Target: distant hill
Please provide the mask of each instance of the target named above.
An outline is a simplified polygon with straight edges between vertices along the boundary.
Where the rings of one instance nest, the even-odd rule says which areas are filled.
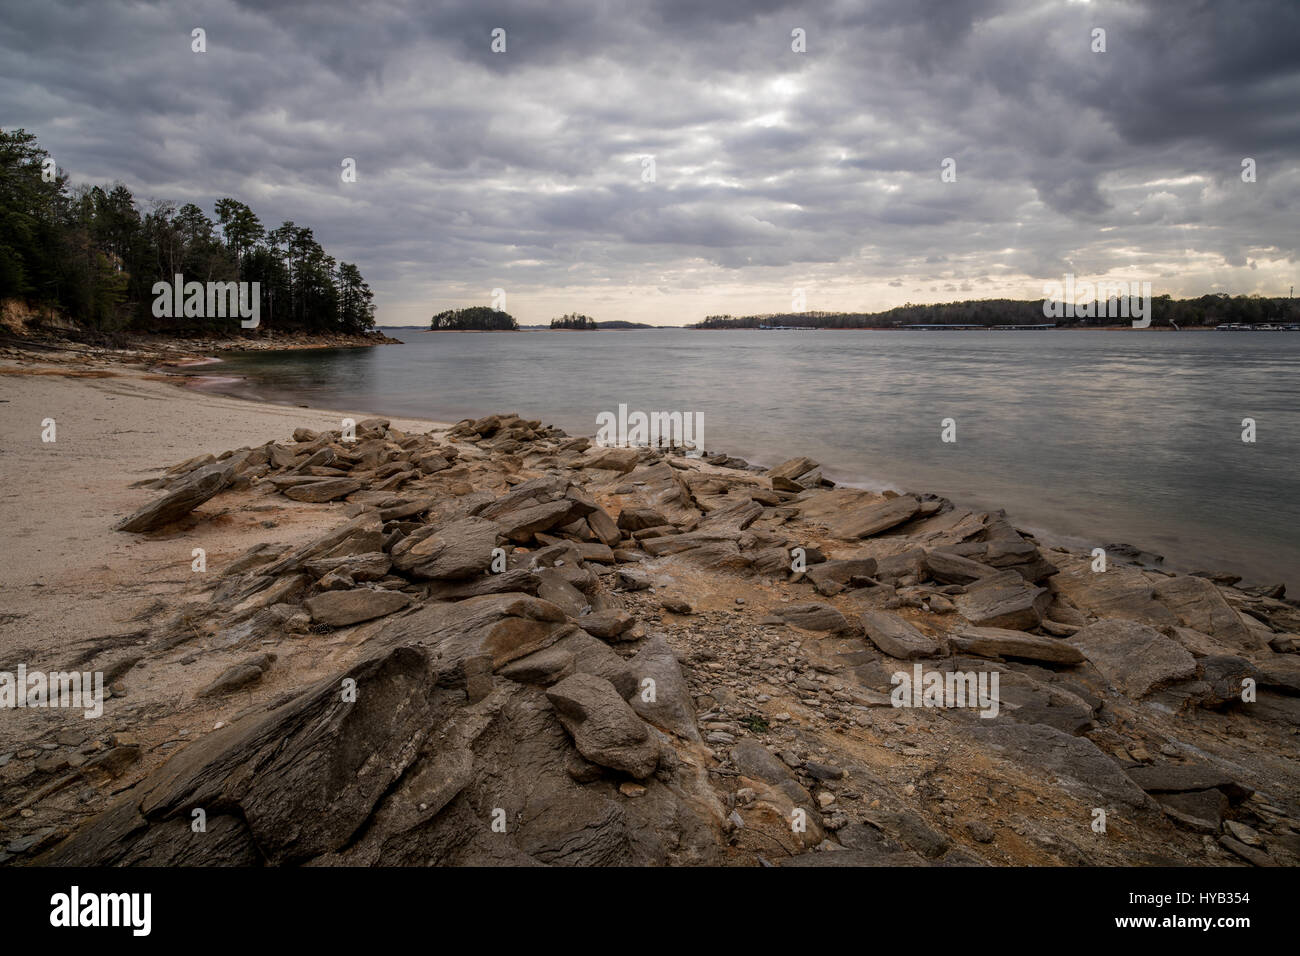
[[[598,328],[603,329],[625,330],[628,329],[657,329],[665,327],[642,323],[619,320],[603,321],[598,323]]]
[[[819,312],[781,313],[736,317],[728,315],[710,316],[688,328],[701,329],[756,329],[762,326],[839,329],[902,328],[917,325],[1024,326],[1054,323],[1059,327],[1083,328],[1128,324],[1133,310],[1118,318],[1113,304],[1110,314],[1101,316],[1098,302],[1091,303],[1088,317],[1045,318],[1042,299],[1026,300],[990,299],[926,305],[910,304],[876,313]],[[1176,300],[1167,295],[1151,297],[1151,326],[1210,327],[1226,323],[1259,324],[1300,322],[1300,302],[1287,297],[1231,296],[1223,294],[1209,294],[1195,298]]]

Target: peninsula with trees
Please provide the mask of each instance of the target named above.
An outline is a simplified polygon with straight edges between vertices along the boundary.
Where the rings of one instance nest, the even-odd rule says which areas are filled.
[[[289,335],[327,338],[330,345],[351,337],[357,345],[389,340],[375,332],[373,293],[356,264],[344,262],[327,253],[311,228],[289,221],[268,229],[246,203],[225,196],[214,204],[215,223],[196,203],[163,199],[139,201],[123,183],[69,186],[68,178],[30,132],[0,129],[0,297],[11,329],[24,325],[14,316],[53,320],[61,333],[122,340],[131,335],[260,338]],[[238,316],[204,314],[159,318],[154,314],[155,283],[171,283],[178,276],[207,283],[257,283],[260,297],[260,328],[242,329]]]

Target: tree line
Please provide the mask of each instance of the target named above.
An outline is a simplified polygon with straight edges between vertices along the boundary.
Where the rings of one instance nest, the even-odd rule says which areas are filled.
[[[875,313],[820,312],[776,313],[749,316],[713,315],[689,327],[701,329],[733,329],[775,325],[806,328],[850,329],[863,328],[895,328],[925,324],[979,325],[1034,325],[1054,322],[1059,327],[1096,327],[1126,324],[1131,320],[1117,317],[1112,303],[1110,316],[1099,314],[1107,303],[1093,303],[1088,317],[1045,318],[1042,300],[988,299],[926,305],[910,304]],[[1154,296],[1151,300],[1152,327],[1176,325],[1180,328],[1217,325],[1225,323],[1264,324],[1300,322],[1300,305],[1292,298],[1215,294],[1208,294],[1195,298],[1175,300],[1168,295]]]
[[[341,262],[326,253],[309,228],[287,221],[272,230],[265,227],[249,206],[232,198],[221,198],[214,206],[215,223],[195,204],[156,199],[144,210],[123,184],[72,187],[30,132],[0,129],[0,299],[20,299],[32,305],[56,307],[77,322],[104,331],[141,331],[175,333],[234,333],[240,329],[239,317],[154,317],[155,285],[183,274],[185,282],[260,282],[260,324],[282,331],[362,333],[374,329],[373,293],[355,264]]]

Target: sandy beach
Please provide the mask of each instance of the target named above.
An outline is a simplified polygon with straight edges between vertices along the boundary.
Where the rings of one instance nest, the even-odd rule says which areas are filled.
[[[39,659],[90,638],[139,630],[140,614],[157,601],[193,585],[191,549],[202,546],[213,564],[250,547],[266,530],[261,521],[277,520],[276,538],[292,541],[312,533],[327,512],[340,512],[342,505],[297,506],[250,518],[218,517],[212,507],[192,529],[159,539],[113,533],[113,524],[158,494],[131,484],[158,476],[166,465],[206,453],[285,438],[296,428],[338,428],[342,417],[366,418],[366,413],[289,407],[229,398],[182,385],[180,380],[127,367],[0,363],[0,521],[7,530],[0,584],[6,596],[0,638],[0,661],[30,649]],[[393,420],[402,429],[426,431],[438,423],[413,420]],[[56,442],[41,442],[43,420],[56,420]]]

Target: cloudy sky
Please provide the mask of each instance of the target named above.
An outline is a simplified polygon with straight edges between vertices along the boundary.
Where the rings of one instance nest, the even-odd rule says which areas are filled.
[[[196,2],[0,0],[0,125],[30,129],[75,182],[124,182],[138,197],[195,201],[208,210],[224,194],[246,201],[270,227],[286,219],[311,226],[330,253],[358,264],[375,291],[381,324],[418,325],[443,308],[490,303],[493,288],[506,289],[506,309],[527,324],[576,310],[596,317],[681,325],[709,314],[787,311],[800,288],[810,309],[875,310],[905,303],[1008,296],[1033,299],[1062,277],[1151,280],[1156,294],[1286,293],[1300,271],[1300,4],[1293,0],[1138,0],[1126,3],[986,0],[786,3],[781,0],[518,0],[348,0],[200,0]],[[342,182],[341,162],[356,159],[356,183]],[[192,52],[194,27],[206,31],[206,53]],[[1242,182],[1242,159],[1255,160],[1256,182]],[[944,160],[955,161],[955,182],[942,181]],[[496,29],[504,30],[505,52],[492,51]]]

